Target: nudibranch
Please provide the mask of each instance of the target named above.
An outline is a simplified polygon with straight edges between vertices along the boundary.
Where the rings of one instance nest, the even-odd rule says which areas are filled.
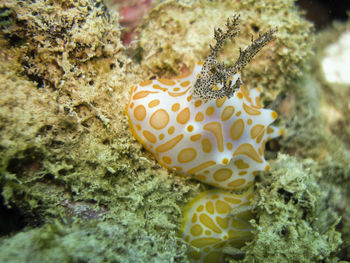
[[[275,30],[270,30],[261,35],[246,48],[240,51],[239,56],[234,66],[228,67],[218,62],[217,57],[226,39],[235,37],[239,32],[237,28],[239,15],[232,18],[227,20],[225,33],[220,28],[213,31],[216,43],[204,63],[197,63],[192,71],[185,75],[169,79],[161,79],[147,80],[132,87],[130,99],[126,107],[126,112],[133,135],[153,154],[160,164],[168,168],[193,177],[207,184],[227,190],[240,190],[248,187],[253,183],[255,175],[260,171],[269,170],[269,165],[264,157],[265,143],[269,140],[282,134],[283,130],[270,125],[277,117],[277,112],[263,108],[259,99],[260,89],[256,88],[248,91],[242,86],[241,77],[239,73],[264,46],[273,39]],[[250,227],[247,221],[252,217],[248,210],[240,216],[230,217],[231,210],[247,206],[252,192],[248,190],[240,196],[219,190],[204,193],[191,202],[185,212],[182,231],[183,238],[201,251],[192,255],[197,262],[222,262],[221,248],[227,242],[240,246],[250,235]]]
[[[231,68],[227,68],[215,60],[218,52],[227,37],[232,37],[237,34],[236,25],[236,17],[227,23],[228,30],[225,34],[220,30],[215,30],[216,45],[204,63],[198,63],[189,74],[171,79],[163,79],[147,80],[132,88],[130,99],[126,109],[133,135],[153,154],[160,164],[170,169],[175,169],[179,172],[190,175],[205,183],[225,189],[240,189],[245,188],[252,184],[255,176],[258,171],[270,169],[264,158],[264,150],[266,141],[279,135],[281,130],[270,125],[277,117],[277,113],[268,109],[263,109],[259,99],[260,89],[253,89],[248,92],[241,85],[240,75],[237,73],[266,43],[272,39],[273,31],[269,31],[258,38],[245,50],[241,51],[237,63]]]
[[[192,200],[187,206],[185,210],[185,217],[182,224],[182,232],[183,238],[193,246],[199,248],[199,251],[191,251],[191,258],[199,262],[214,263],[223,262],[223,255],[221,251],[223,247],[227,244],[233,243],[235,247],[241,247],[245,242],[251,238],[251,227],[248,221],[253,218],[249,207],[249,201],[252,196],[252,188],[242,194],[233,194],[220,190],[213,190],[204,192],[200,195]],[[230,215],[233,211],[234,215]]]

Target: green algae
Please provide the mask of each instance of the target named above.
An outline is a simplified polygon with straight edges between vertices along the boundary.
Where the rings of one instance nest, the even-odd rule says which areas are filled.
[[[44,225],[43,227],[19,233],[10,239],[0,241],[0,260],[3,262],[170,262],[170,260],[181,262],[188,262],[183,256],[187,246],[182,243],[181,239],[174,239],[170,236],[165,238],[155,233],[150,234],[139,226],[137,220],[132,223],[114,221],[96,222],[92,221],[81,224],[76,224],[69,226],[57,223]]]
[[[256,185],[257,189],[252,204],[256,209],[257,219],[252,222],[254,229],[254,239],[245,247],[246,257],[243,262],[318,262],[326,259],[330,261],[335,260],[334,254],[342,242],[340,235],[335,229],[340,219],[333,209],[339,200],[334,193],[335,189],[319,182],[322,174],[318,169],[317,163],[310,159],[299,161],[292,157],[280,154],[272,164],[271,171],[260,178]]]
[[[6,23],[2,29],[0,60],[0,85],[2,96],[0,100],[1,128],[1,191],[6,205],[23,211],[28,227],[38,227],[22,234],[45,233],[45,225],[58,220],[65,223],[61,228],[71,229],[73,223],[82,219],[103,221],[114,220],[109,226],[121,224],[136,230],[133,235],[119,235],[120,246],[124,247],[130,242],[136,242],[138,233],[143,233],[144,239],[154,240],[153,244],[139,249],[140,262],[155,256],[155,251],[172,251],[170,257],[178,258],[178,262],[186,262],[186,247],[176,235],[181,218],[180,203],[187,202],[190,189],[198,188],[195,183],[185,184],[185,180],[171,175],[147,156],[129,132],[126,118],[123,113],[131,79],[137,79],[137,67],[133,69],[134,73],[126,74],[131,67],[119,38],[118,14],[109,12],[101,1],[92,2],[88,1],[7,1],[0,6],[12,11],[13,24]],[[53,246],[45,250],[35,249],[36,259],[44,258],[55,250]],[[8,239],[13,248],[22,245],[15,236]],[[57,243],[60,236],[64,237],[66,232],[59,235],[52,231],[53,243]],[[69,261],[72,251],[62,255],[59,261]],[[18,255],[14,252],[8,260],[15,261]],[[28,244],[25,255],[32,255],[31,248]],[[76,246],[83,246],[83,240],[73,239],[77,242]],[[80,222],[79,228],[92,228]],[[122,257],[118,249],[114,258]]]
[[[30,261],[89,262],[188,262],[187,256],[190,246],[177,237],[182,215],[182,209],[191,198],[207,187],[160,167],[149,153],[129,133],[124,108],[132,84],[153,76],[169,77],[189,69],[197,61],[206,57],[214,26],[220,26],[233,14],[241,13],[241,34],[235,43],[226,45],[222,58],[227,64],[234,63],[237,47],[249,44],[250,37],[273,27],[278,27],[277,39],[266,47],[243,73],[243,82],[249,87],[262,87],[266,96],[265,105],[278,98],[272,105],[280,111],[280,126],[286,126],[286,135],[277,141],[268,143],[266,157],[274,160],[278,150],[284,153],[273,163],[271,173],[259,177],[254,205],[256,213],[254,239],[239,251],[227,247],[228,261],[235,262],[237,254],[245,262],[280,262],[289,259],[293,262],[334,262],[341,243],[340,232],[344,235],[345,245],[349,237],[349,213],[345,204],[348,199],[349,157],[348,149],[336,135],[328,133],[321,110],[321,97],[328,95],[327,91],[308,71],[313,39],[311,24],[302,19],[293,1],[159,1],[139,29],[139,40],[132,44],[139,59],[131,60],[120,41],[120,31],[117,14],[106,8],[102,1],[23,1],[1,1],[1,5],[0,72],[0,158],[1,190],[7,206],[19,208],[26,215],[27,229],[15,235],[0,240],[0,260],[12,262]],[[344,210],[344,218],[336,232],[335,227],[339,219],[336,209]]]
[[[349,139],[350,131],[349,127],[350,122],[349,93],[349,85],[342,83],[336,83],[327,81],[326,73],[322,68],[322,61],[327,55],[325,51],[328,46],[338,42],[340,37],[350,30],[350,24],[349,20],[345,23],[333,23],[332,26],[324,30],[317,35],[317,41],[315,47],[316,55],[312,62],[315,69],[315,77],[319,86],[322,95],[321,106],[321,112],[324,117],[328,138],[327,149],[329,149],[329,155],[320,165],[326,181],[336,186],[341,193],[341,199],[338,203],[337,210],[342,212],[343,217],[341,223],[338,228],[341,231],[344,242],[340,255],[350,261],[350,212],[348,205],[350,198],[350,143]]]

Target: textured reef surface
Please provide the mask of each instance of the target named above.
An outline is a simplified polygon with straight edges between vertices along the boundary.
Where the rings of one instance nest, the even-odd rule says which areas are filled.
[[[136,37],[127,48],[121,41],[122,29],[118,12],[101,1],[80,0],[74,1],[39,0],[35,1],[1,0],[0,5],[0,188],[2,196],[0,254],[0,262],[191,262],[190,254],[193,247],[179,236],[186,205],[203,191],[211,191],[212,187],[162,167],[157,161],[132,135],[124,109],[129,98],[132,86],[146,79],[170,78],[190,72],[197,62],[207,58],[213,39],[213,29],[224,25],[228,17],[239,14],[241,19],[240,32],[233,42],[227,42],[219,56],[220,60],[232,66],[238,57],[237,48],[249,45],[251,37],[277,27],[276,39],[267,45],[241,73],[246,90],[261,89],[261,105],[277,112],[279,116],[274,125],[284,128],[285,135],[266,143],[265,157],[270,164],[270,170],[257,174],[251,204],[253,217],[250,221],[253,237],[239,249],[229,245],[223,248],[224,260],[228,262],[334,262],[350,259],[350,210],[347,205],[350,199],[349,84],[346,77],[334,80],[334,76],[345,76],[333,71],[339,54],[348,54],[350,24],[338,24],[316,35],[311,24],[304,19],[292,0],[237,1],[181,0],[154,1],[149,12],[141,21],[135,33]]]

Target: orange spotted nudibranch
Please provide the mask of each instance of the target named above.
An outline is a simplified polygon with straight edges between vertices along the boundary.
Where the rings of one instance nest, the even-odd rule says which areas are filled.
[[[238,189],[245,188],[253,183],[255,172],[268,169],[268,164],[264,158],[264,149],[266,141],[279,135],[279,129],[269,126],[277,117],[276,112],[266,109],[262,109],[259,99],[259,89],[253,89],[249,93],[242,87],[230,98],[225,97],[206,101],[195,98],[191,92],[197,75],[202,70],[199,63],[190,75],[173,79],[161,79],[145,81],[133,87],[130,101],[127,110],[133,134],[144,146],[148,150],[153,153],[158,162],[168,168],[173,168],[182,173],[188,174],[205,183],[225,189]]]
[[[233,67],[227,67],[216,61],[217,54],[226,38],[231,38],[237,34],[238,16],[235,17],[227,22],[227,31],[215,30],[216,47],[211,47],[211,53],[203,64],[198,62],[191,73],[171,79],[161,79],[147,80],[137,85],[132,87],[130,99],[126,109],[133,135],[153,154],[160,164],[170,169],[175,169],[182,173],[190,175],[203,182],[220,188],[232,190],[246,188],[253,183],[254,177],[258,171],[270,169],[264,157],[265,142],[280,135],[281,130],[270,125],[277,117],[277,113],[268,109],[263,109],[259,99],[260,89],[253,89],[247,92],[241,85],[241,79],[238,70],[242,69],[263,46],[273,38],[273,29],[261,35],[248,47],[240,53],[239,59]]]
[[[265,143],[269,140],[282,134],[282,130],[270,124],[278,117],[275,111],[263,108],[259,100],[260,89],[255,88],[248,91],[243,87],[239,73],[264,46],[274,38],[275,29],[262,34],[245,49],[240,51],[239,57],[234,66],[228,67],[217,61],[217,56],[225,40],[238,34],[237,26],[239,16],[235,16],[232,20],[228,19],[225,32],[219,28],[214,31],[216,43],[204,63],[197,63],[192,71],[185,75],[169,79],[161,79],[147,80],[132,87],[130,99],[126,107],[126,112],[133,135],[153,154],[160,164],[168,168],[193,177],[202,182],[225,190],[240,190],[252,185],[257,172],[270,169],[264,157]],[[249,199],[244,195],[238,198],[229,193],[219,189],[216,193],[206,192],[190,203],[186,209],[181,235],[194,246],[200,249],[200,253],[193,256],[196,262],[221,262],[220,249],[226,241],[234,242],[237,246],[249,236],[249,225],[247,221],[251,218],[246,214],[244,218],[234,219],[229,217],[230,211],[236,209],[243,203],[247,206]],[[240,200],[234,204],[227,200]],[[222,206],[227,208],[224,213]]]
[[[184,239],[193,246],[200,249],[196,251],[191,251],[191,258],[197,262],[223,262],[223,255],[221,251],[226,244],[232,244],[238,248],[244,245],[245,242],[250,239],[252,235],[251,231],[251,227],[248,221],[252,218],[252,216],[249,205],[249,201],[253,195],[252,188],[242,194],[232,194],[218,189],[204,192],[190,202],[185,211],[185,218],[182,224],[182,231]],[[238,212],[229,216],[233,211]]]

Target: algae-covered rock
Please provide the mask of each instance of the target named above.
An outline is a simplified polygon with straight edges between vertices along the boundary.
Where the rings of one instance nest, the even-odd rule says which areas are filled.
[[[317,52],[313,62],[316,74],[316,78],[319,84],[322,95],[321,106],[321,113],[325,120],[325,125],[327,132],[328,146],[330,154],[321,165],[323,173],[327,181],[335,185],[341,190],[341,198],[336,208],[344,215],[338,228],[341,231],[344,242],[340,255],[345,259],[350,260],[350,211],[349,207],[350,193],[350,142],[349,138],[350,134],[350,108],[349,100],[350,92],[349,75],[347,69],[350,62],[349,53],[350,49],[349,40],[350,24],[349,20],[344,23],[335,23],[330,27],[320,32],[317,36],[317,43],[315,48]]]
[[[253,240],[245,248],[247,254],[244,262],[319,262],[326,259],[331,261],[341,242],[340,233],[335,230],[340,218],[334,210],[335,204],[339,201],[335,194],[336,189],[320,183],[321,172],[317,168],[317,163],[308,158],[302,162],[286,155],[280,155],[272,165],[270,174],[262,177],[257,183],[257,190],[252,205],[256,207],[257,219],[252,223],[255,227]]]
[[[186,247],[176,235],[181,219],[180,204],[188,200],[188,192],[198,184],[186,184],[184,179],[172,176],[144,154],[129,132],[126,118],[123,113],[131,79],[137,79],[137,65],[130,72],[130,62],[119,39],[118,14],[109,11],[101,1],[1,1],[2,23],[1,22],[0,79],[1,97],[0,101],[1,193],[7,206],[15,208],[22,212],[27,227],[39,227],[44,224],[59,220],[65,223],[64,228],[71,229],[71,224],[82,219],[103,221],[109,219],[117,225],[121,222],[127,227],[134,228],[134,234],[128,235],[118,234],[118,247],[127,250],[126,246],[138,239],[138,233],[146,239],[155,240],[140,255],[139,262],[149,259],[157,251],[173,251],[167,258],[186,262]],[[47,254],[53,253],[54,245],[51,252],[28,246],[25,254],[30,255],[33,248],[39,260]],[[73,250],[63,255],[59,261],[69,261]],[[54,244],[62,235],[48,235]],[[45,227],[27,233],[45,233]],[[14,241],[11,246],[17,249],[19,244]],[[115,259],[123,254],[117,249]],[[88,225],[81,224],[80,228],[90,229]],[[98,239],[97,234],[93,233],[93,240]],[[16,260],[16,254],[12,254],[11,260]],[[136,262],[131,257],[129,262]]]
[[[45,225],[41,228],[22,232],[17,234],[10,239],[0,241],[0,262],[110,262],[189,262],[183,257],[186,247],[181,240],[175,239],[170,236],[163,238],[159,235],[155,234],[151,235],[135,223],[127,224],[115,221],[107,222],[90,222],[82,225],[76,224],[70,226],[62,225],[58,223]]]
[[[349,98],[350,94],[350,78],[347,70],[350,65],[350,22],[342,24],[340,23],[335,23],[332,27],[325,30],[317,35],[317,46],[316,44],[317,55],[314,60],[314,66],[316,70],[316,75],[318,80],[321,84],[322,91],[327,95],[323,98],[321,109],[326,121],[327,129],[341,139],[348,148],[350,147],[350,120],[349,116],[350,110]]]
[[[289,259],[298,262],[334,261],[341,242],[340,235],[335,229],[339,216],[335,211],[341,209],[348,215],[342,196],[349,176],[348,148],[336,136],[328,133],[326,122],[320,109],[323,87],[307,70],[310,66],[308,60],[312,53],[312,25],[301,17],[292,0],[238,1],[155,1],[153,8],[138,30],[140,36],[127,51],[120,41],[119,15],[106,7],[101,0],[58,1],[52,0],[22,1],[4,1],[0,2],[0,139],[0,186],[5,205],[17,209],[23,213],[26,228],[19,233],[1,237],[0,245],[0,260],[12,262],[56,261],[61,262],[189,262],[190,245],[177,236],[183,214],[183,209],[190,199],[209,186],[180,176],[161,167],[151,155],[132,137],[124,111],[131,85],[151,77],[168,77],[188,71],[196,61],[204,59],[208,54],[214,27],[222,26],[228,17],[241,14],[240,36],[224,47],[221,58],[226,64],[233,64],[238,55],[238,48],[248,45],[251,37],[277,27],[276,39],[263,49],[242,74],[242,80],[248,88],[261,87],[267,96],[264,102],[280,112],[280,124],[286,126],[286,136],[267,144],[265,157],[275,160],[277,151],[283,152],[272,166],[271,172],[262,177],[256,187],[254,232],[255,236],[240,252],[231,247],[226,247],[227,261],[235,261],[237,254],[247,262],[282,262]],[[348,220],[340,223],[340,230],[348,236]]]

